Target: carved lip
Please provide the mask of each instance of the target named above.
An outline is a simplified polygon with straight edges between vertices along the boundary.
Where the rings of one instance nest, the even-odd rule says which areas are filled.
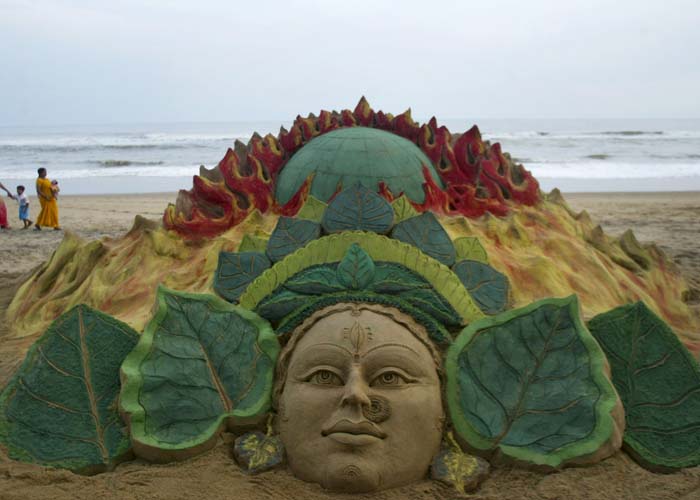
[[[365,420],[358,422],[354,422],[344,419],[337,422],[333,425],[322,430],[323,437],[330,437],[335,440],[347,444],[366,444],[374,441],[378,439],[383,439],[387,437],[386,433],[380,430],[377,426],[370,422]]]

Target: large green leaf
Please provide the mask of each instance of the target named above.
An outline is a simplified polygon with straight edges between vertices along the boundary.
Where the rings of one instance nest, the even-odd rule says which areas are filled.
[[[130,451],[128,437],[116,408],[119,391],[119,368],[123,360],[137,343],[139,334],[124,324],[84,305],[79,305],[57,319],[31,348],[20,368],[0,396],[0,439],[13,459],[90,473],[111,468]]]
[[[507,277],[487,264],[473,260],[464,260],[456,264],[453,269],[479,307],[485,314],[492,315],[502,312],[508,304],[509,292],[509,283]]]
[[[242,252],[238,253],[220,252],[217,268],[214,279],[214,289],[221,296],[230,302],[235,302],[240,296],[246,288],[254,279],[271,266],[270,261],[265,254],[256,252]]]
[[[323,215],[322,226],[327,233],[333,233],[354,230],[361,230],[384,234],[390,231],[393,224],[394,211],[391,205],[383,198],[375,192],[358,183],[339,193],[331,202]]]
[[[320,237],[320,225],[312,221],[287,217],[280,217],[276,226],[270,237],[266,251],[268,256],[273,263],[279,261],[287,255],[303,247],[309,242]]]
[[[448,404],[453,424],[458,435],[470,448],[487,455],[495,453],[501,457],[532,464],[555,467],[593,455],[600,457],[601,450],[612,453],[618,433],[613,413],[620,404],[615,391],[605,373],[605,357],[596,342],[580,320],[576,296],[563,299],[546,299],[526,307],[481,320],[468,326],[449,349],[446,362]]]
[[[430,256],[449,267],[451,267],[455,262],[456,253],[453,244],[448,235],[436,218],[432,212],[425,212],[418,216],[407,219],[397,224],[392,231],[392,238],[411,244]]]
[[[123,387],[120,402],[122,412],[129,423],[134,452],[145,458],[160,461],[184,458],[212,447],[225,424],[232,428],[259,420],[269,410],[274,367],[279,345],[269,324],[254,313],[228,303],[215,296],[190,294],[168,290],[161,287],[158,292],[158,307],[156,315],[147,326],[137,346],[122,364]]]
[[[375,271],[375,264],[369,255],[358,245],[355,243],[351,245],[346,254],[338,265],[337,270],[337,277],[339,282],[347,289],[358,290],[366,288],[372,282]]]
[[[624,447],[643,465],[655,470],[673,469],[700,465],[700,369],[697,362],[682,344],[672,330],[641,302],[617,308],[592,319],[587,325],[606,354],[611,366],[612,380],[624,404],[627,424],[624,436]]]

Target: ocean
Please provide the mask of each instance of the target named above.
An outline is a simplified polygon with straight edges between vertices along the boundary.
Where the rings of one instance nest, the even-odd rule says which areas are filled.
[[[33,187],[37,168],[45,166],[51,179],[58,179],[63,194],[89,194],[167,192],[191,188],[193,175],[198,173],[200,165],[215,166],[236,139],[247,142],[253,132],[278,134],[280,125],[290,128],[290,122],[255,122],[142,124],[33,127],[0,127],[0,181],[13,190],[18,183]],[[501,143],[504,150],[533,173],[546,192],[557,186],[565,192],[662,191],[700,190],[700,120],[597,120],[451,119],[440,122],[454,132],[462,132],[477,123],[485,140]]]

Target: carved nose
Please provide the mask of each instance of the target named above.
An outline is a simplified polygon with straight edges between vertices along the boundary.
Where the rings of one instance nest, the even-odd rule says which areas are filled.
[[[346,405],[369,406],[371,403],[368,393],[369,387],[364,380],[358,368],[353,368],[345,385],[341,405],[345,406]]]

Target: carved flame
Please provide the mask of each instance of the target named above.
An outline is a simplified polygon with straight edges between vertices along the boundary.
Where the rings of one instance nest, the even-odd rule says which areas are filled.
[[[338,128],[360,126],[381,129],[406,138],[421,148],[438,172],[446,188],[441,188],[430,175],[427,166],[423,167],[425,199],[423,203],[411,202],[417,210],[477,217],[487,212],[500,216],[508,214],[510,204],[535,205],[540,199],[539,184],[530,173],[501,151],[500,144],[484,142],[476,125],[462,134],[452,134],[433,117],[426,124],[418,125],[412,118],[410,109],[396,116],[372,109],[363,96],[353,111],[321,111],[319,115],[297,116],[289,131],[282,127],[277,137],[270,134],[263,137],[255,133],[247,145],[237,141],[213,170],[204,169],[195,177],[191,191],[180,191],[176,204],[168,207],[164,215],[164,225],[190,238],[207,237],[220,233],[238,224],[254,209],[292,216],[303,206],[310,190],[311,178],[307,179],[295,196],[282,207],[274,200],[274,187],[277,176],[291,156],[313,138]],[[380,183],[379,193],[390,202],[403,193],[392,193],[384,183]]]

